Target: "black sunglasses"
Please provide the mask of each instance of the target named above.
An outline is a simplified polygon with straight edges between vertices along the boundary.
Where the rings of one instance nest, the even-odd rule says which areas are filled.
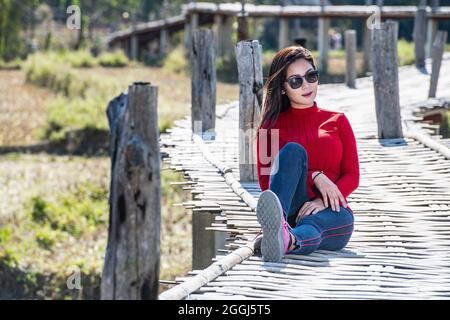
[[[312,83],[317,82],[319,77],[319,71],[317,70],[308,70],[304,76],[297,75],[293,76],[286,80],[284,81],[288,83],[292,89],[297,89],[301,87],[303,83],[304,78],[307,82]]]

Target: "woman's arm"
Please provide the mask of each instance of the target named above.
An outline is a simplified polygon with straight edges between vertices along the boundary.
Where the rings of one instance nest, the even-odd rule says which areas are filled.
[[[346,198],[359,186],[360,174],[359,161],[358,157],[356,140],[351,126],[345,114],[342,114],[338,123],[339,129],[339,133],[343,146],[343,151],[340,170],[341,173],[339,178],[335,183],[345,198]]]
[[[312,181],[315,175],[321,171],[313,170],[308,170],[307,179],[307,188],[312,191],[307,191],[315,194],[314,198],[315,197],[320,195],[320,192],[316,187],[313,181]]]

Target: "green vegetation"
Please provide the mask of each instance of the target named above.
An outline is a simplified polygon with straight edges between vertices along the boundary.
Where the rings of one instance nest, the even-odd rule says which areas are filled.
[[[93,130],[107,131],[108,127],[105,109],[108,102],[124,88],[117,79],[106,79],[94,75],[87,77],[74,70],[75,67],[85,67],[100,64],[115,66],[126,62],[122,58],[122,53],[103,54],[96,59],[82,51],[73,54],[43,53],[38,53],[29,57],[23,66],[27,81],[38,86],[50,89],[57,94],[56,98],[50,101],[46,107],[47,113],[47,121],[40,134],[40,138],[52,141],[60,141],[66,139],[68,132],[76,130]]]
[[[73,189],[53,196],[37,194],[27,201],[24,209],[26,214],[17,222],[0,227],[0,275],[3,285],[7,287],[14,287],[17,298],[50,298],[54,299],[79,298],[79,292],[68,289],[66,284],[68,272],[74,265],[81,269],[82,286],[86,287],[84,298],[98,298],[98,294],[91,295],[99,290],[100,278],[102,266],[102,257],[105,247],[108,213],[108,185],[98,185],[87,181],[73,185]],[[7,295],[6,288],[0,288],[0,297]],[[95,252],[88,247],[96,248]],[[23,279],[17,281],[18,277]]]
[[[6,62],[4,60],[0,59],[0,70],[11,70],[20,69],[22,64],[22,60],[17,58],[16,59]]]
[[[445,138],[450,138],[450,111],[446,111],[444,114],[440,128],[439,134],[440,134]]]
[[[106,247],[109,209],[108,208],[109,186],[107,177],[109,168],[103,163],[81,180],[71,181],[57,193],[47,192],[41,185],[24,201],[23,214],[0,225],[0,298],[51,299],[98,299],[100,294],[101,273],[103,268],[103,257]],[[162,201],[161,250],[161,266],[160,279],[172,280],[176,277],[187,273],[191,268],[191,214],[181,207],[174,207],[173,204],[185,201],[189,195],[179,186],[170,186],[171,182],[183,181],[182,175],[163,166],[161,173]],[[73,272],[74,266],[80,269],[82,290],[70,290],[67,286],[67,279]],[[69,161],[73,164],[85,162],[81,157],[75,157]],[[95,180],[85,178],[95,174]],[[102,162],[110,160],[105,157]],[[25,161],[25,157],[17,162]],[[164,285],[161,290],[167,289]]]
[[[414,48],[414,44],[413,42],[409,42],[403,39],[399,39],[397,47],[398,53],[398,64],[399,66],[410,65],[414,63],[415,57]]]
[[[124,67],[128,65],[129,61],[127,57],[124,52],[120,50],[117,50],[113,52],[104,52],[99,55],[97,59],[99,65],[103,66],[104,67]]]
[[[185,51],[182,46],[178,46],[172,50],[165,58],[163,63],[163,67],[167,72],[171,72],[184,75],[189,77],[190,71],[190,67],[188,61],[185,57]]]
[[[171,127],[173,122],[188,113],[189,79],[164,69],[158,68],[151,69],[141,65],[129,66],[127,70],[112,68],[97,67],[77,69],[73,66],[91,65],[87,55],[78,52],[74,54],[48,52],[32,54],[23,65],[27,81],[37,86],[50,89],[57,95],[45,105],[46,115],[46,122],[39,132],[39,139],[47,139],[53,142],[64,142],[69,140],[68,134],[73,132],[80,136],[84,132],[94,132],[105,136],[109,129],[106,114],[106,108],[109,101],[123,91],[134,81],[148,80],[151,75],[152,84],[158,85],[159,92],[158,96],[159,104],[165,107],[158,110],[160,132],[164,132]],[[225,97],[237,97],[238,87],[219,84],[221,90],[217,103],[222,103]],[[114,55],[100,55],[96,58],[99,64],[119,65],[121,60],[121,53]],[[172,54],[172,59],[183,54],[181,50]],[[172,67],[178,64],[172,63]]]

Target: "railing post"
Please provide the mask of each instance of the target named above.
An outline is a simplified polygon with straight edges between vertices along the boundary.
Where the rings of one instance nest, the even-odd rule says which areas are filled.
[[[432,51],[432,71],[430,79],[430,86],[429,93],[428,97],[432,98],[436,97],[437,86],[444,49],[447,37],[447,31],[438,31],[435,38]]]
[[[371,44],[370,43],[370,36],[371,30],[367,28],[367,25],[364,29],[363,34],[363,62],[364,75],[371,71],[370,58],[371,53],[370,48]]]
[[[345,30],[345,38],[346,60],[346,74],[345,79],[347,86],[351,88],[355,88],[356,74],[356,30]]]
[[[192,54],[192,47],[193,35],[197,30],[199,27],[199,14],[196,12],[190,12],[190,14],[188,20],[189,20],[185,25],[185,32],[187,31],[188,33],[186,37],[185,35],[185,41],[187,50],[186,51],[188,55],[189,60],[193,59],[190,55]],[[191,3],[188,5],[191,6]]]
[[[415,16],[414,25],[414,29],[413,34],[415,49],[415,64],[417,68],[421,69],[425,68],[425,46],[427,31],[427,25],[426,6],[419,5]]]
[[[223,15],[219,14],[215,14],[214,17],[213,31],[214,33],[214,40],[216,56],[220,58],[223,54],[223,41],[224,33],[223,35],[224,30],[223,25]]]
[[[213,31],[209,29],[200,28],[193,33],[191,53],[192,77],[191,87],[192,89],[192,104],[191,121],[193,133],[199,135],[205,140],[215,140],[216,98],[216,79],[215,56]],[[215,257],[218,247],[215,231],[207,230],[214,222],[215,216],[212,212],[204,211],[194,211],[192,222],[192,241],[193,246],[192,259],[192,263],[193,269],[203,269],[211,264],[211,260]]]
[[[204,211],[194,211],[192,218],[192,266],[193,270],[197,270],[206,268],[212,263],[212,259],[216,256],[218,246],[216,243],[216,231],[205,229],[211,227],[215,220],[215,216],[212,212]]]
[[[319,61],[320,71],[324,73],[328,73],[328,64],[329,42],[329,38],[328,31],[330,27],[330,18],[326,17],[319,17],[318,36],[318,41]],[[321,0],[321,6],[322,12],[324,9],[323,0]]]
[[[216,77],[215,56],[214,45],[212,45],[214,40],[212,30],[203,28],[200,28],[193,33],[193,39],[191,57],[192,74],[191,83],[191,94],[192,104],[191,119],[192,129],[194,133],[201,134],[204,139],[214,139],[215,134],[216,102]]]
[[[241,10],[239,14],[237,16],[238,28],[237,33],[237,37],[238,41],[246,40],[248,37],[248,14],[245,10],[245,5],[244,0],[241,0]]]
[[[159,130],[157,116],[157,87],[144,83],[135,83],[129,87],[128,95],[123,94],[109,103],[107,114],[110,127],[111,163],[111,178],[109,203],[110,211],[108,239],[101,285],[101,299],[157,299],[159,280],[160,238],[160,215],[161,207]]]
[[[238,70],[240,90],[239,103],[239,160],[240,182],[257,181],[256,158],[256,145],[253,138],[254,134],[254,124],[259,118],[262,105],[263,95],[262,90],[263,84],[262,61],[262,48],[257,40],[239,41],[236,47],[236,55]]]
[[[399,98],[398,67],[397,41],[398,35],[398,22],[388,20],[384,23],[381,23],[380,28],[376,28],[372,30],[372,61],[373,79],[378,130],[378,135],[380,139],[391,138],[402,138],[403,136],[400,111]]]
[[[160,35],[159,52],[160,57],[162,60],[165,56],[167,52],[168,39],[169,35],[168,31],[166,28],[162,28],[160,31]]]
[[[233,25],[234,17],[229,15],[225,15],[227,16],[224,16],[223,27],[223,36],[224,34],[223,41],[223,56],[229,61],[230,61],[234,58],[233,55],[234,47],[233,40],[232,36],[234,31],[233,29]]]
[[[430,18],[429,20],[428,18],[427,29],[427,35],[426,54],[426,58],[430,58],[432,54],[433,44],[434,46],[433,40],[435,39],[438,26],[438,22],[436,19]],[[439,9],[439,0],[430,0],[431,11],[432,13]]]
[[[135,61],[138,60],[139,47],[138,46],[138,39],[136,35],[132,35],[130,39],[130,59]]]
[[[289,45],[289,21],[287,18],[281,17],[283,18],[279,18],[279,49],[281,49]]]

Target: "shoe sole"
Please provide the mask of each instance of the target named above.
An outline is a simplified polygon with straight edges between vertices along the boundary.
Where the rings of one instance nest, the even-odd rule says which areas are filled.
[[[261,194],[257,204],[256,213],[258,221],[262,228],[263,235],[261,243],[261,251],[264,261],[273,262],[280,262],[284,256],[284,246],[282,224],[282,207],[277,195],[270,190],[265,190]]]

